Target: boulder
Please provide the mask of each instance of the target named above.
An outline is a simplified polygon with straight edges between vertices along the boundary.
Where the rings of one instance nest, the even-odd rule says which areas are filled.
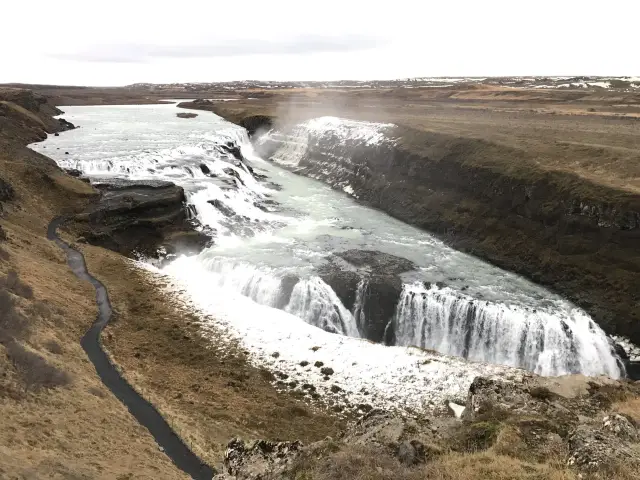
[[[405,441],[400,444],[398,448],[397,455],[398,458],[401,463],[407,466],[412,466],[420,463],[424,463],[426,458],[425,447],[420,441],[416,440]]]
[[[602,424],[603,430],[611,433],[624,441],[634,442],[638,442],[640,439],[638,431],[635,425],[626,417],[616,413],[603,417]]]
[[[403,283],[400,277],[401,273],[414,269],[415,265],[407,259],[378,251],[362,250],[350,250],[342,252],[337,252],[328,258],[328,263],[319,268],[319,275],[335,292],[345,307],[354,313],[360,334],[365,338],[374,342],[394,344],[393,332],[386,332],[389,336],[385,337],[385,329],[393,317],[402,288]],[[360,302],[357,301],[360,294]]]
[[[176,114],[176,117],[186,119],[194,118],[198,116],[198,114],[189,112],[180,112]]]
[[[227,217],[233,217],[236,213],[229,207],[220,200],[219,199],[215,199],[213,200],[209,200],[207,203],[211,204],[213,206],[217,209],[224,215]]]
[[[274,442],[263,440],[258,440],[248,444],[239,439],[232,439],[228,445],[224,457],[224,466],[225,472],[213,477],[217,480],[257,480],[282,478],[282,474],[293,462],[298,457],[303,446],[300,441],[288,442]]]
[[[93,204],[82,214],[76,216],[79,232],[89,243],[101,246],[128,255],[142,254],[146,256],[157,257],[160,251],[171,253],[179,251],[197,252],[210,243],[211,237],[195,227],[199,226],[189,216],[185,201],[184,190],[170,182],[154,181],[131,181],[119,179],[114,179],[107,182],[94,184],[101,193],[99,200]]]

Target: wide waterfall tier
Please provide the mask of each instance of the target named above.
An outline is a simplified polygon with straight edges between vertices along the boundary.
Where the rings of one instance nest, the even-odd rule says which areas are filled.
[[[182,257],[167,267],[167,271],[179,273],[184,272],[199,272],[211,284],[211,288],[218,288],[233,294],[239,294],[249,298],[257,303],[268,307],[280,309],[292,314],[310,324],[329,332],[354,337],[359,335],[352,313],[344,307],[334,291],[316,275],[301,279],[291,268],[277,269],[264,266],[260,267],[244,262],[239,262],[228,258],[216,256],[212,257],[205,252],[199,259]]]
[[[398,297],[394,316],[388,320],[384,334],[384,342],[390,345],[415,346],[473,360],[519,367],[544,375],[561,375],[579,373],[590,375],[606,374],[616,378],[620,376],[620,364],[606,335],[585,313],[560,299],[551,309],[548,305],[539,309],[475,299],[449,288],[429,287],[417,283],[404,285]],[[261,267],[223,257],[209,257],[205,254],[198,260],[184,258],[178,260],[168,267],[169,271],[179,270],[193,272],[201,267],[211,287],[242,295],[262,305],[283,310],[317,327],[330,332],[354,337],[371,338],[372,328],[366,313],[372,293],[366,279],[358,282],[351,312],[346,308],[334,290],[319,277],[308,272],[302,277],[296,269]]]
[[[553,310],[527,308],[478,300],[447,288],[429,287],[419,284],[405,285],[400,298],[395,315],[388,327],[388,335],[394,345],[414,345],[473,360],[516,366],[544,375],[560,375],[578,373],[590,375],[606,374],[617,378],[620,373],[619,362],[612,352],[612,347],[604,332],[582,311],[562,302]]]

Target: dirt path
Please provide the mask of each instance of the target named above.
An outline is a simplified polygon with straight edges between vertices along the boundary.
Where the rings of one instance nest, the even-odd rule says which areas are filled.
[[[148,430],[168,457],[177,467],[196,480],[211,480],[214,474],[213,469],[204,463],[188,448],[160,414],[152,405],[138,394],[120,374],[103,349],[100,342],[101,332],[111,319],[112,309],[107,290],[102,283],[88,273],[83,255],[60,239],[57,233],[57,228],[64,223],[65,218],[56,218],[48,225],[47,238],[56,242],[57,245],[65,251],[70,268],[79,279],[90,282],[96,290],[96,300],[99,312],[96,320],[81,340],[81,345],[95,367],[98,374],[105,385],[128,409],[138,422]]]

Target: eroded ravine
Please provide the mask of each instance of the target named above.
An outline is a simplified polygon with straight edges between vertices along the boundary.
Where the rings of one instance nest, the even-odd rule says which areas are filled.
[[[91,283],[96,291],[96,301],[99,315],[81,340],[81,345],[95,368],[97,373],[106,387],[125,405],[136,420],[149,431],[161,449],[178,468],[197,480],[210,480],[214,473],[213,469],[201,461],[185,444],[152,404],[139,395],[131,385],[123,378],[102,347],[100,335],[112,317],[112,309],[107,290],[103,284],[89,273],[82,253],[70,246],[59,237],[57,230],[66,220],[60,217],[51,221],[47,233],[47,238],[55,242],[66,254],[69,267],[79,279]]]

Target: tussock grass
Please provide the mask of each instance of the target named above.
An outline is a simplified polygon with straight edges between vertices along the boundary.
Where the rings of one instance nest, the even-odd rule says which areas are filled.
[[[17,295],[26,299],[33,299],[33,290],[31,287],[20,280],[18,274],[15,270],[10,270],[7,275],[4,279],[0,280],[0,286],[4,286],[8,290]]]
[[[61,355],[63,352],[63,348],[58,341],[57,341],[53,339],[48,339],[50,340],[45,341],[44,346],[50,353],[57,355]]]
[[[12,294],[6,290],[0,288],[0,343],[5,345],[11,342],[15,339],[25,339],[29,334],[29,323],[27,318],[20,312],[16,309],[15,300]]]
[[[66,372],[51,364],[40,355],[28,349],[23,345],[15,341],[9,343],[5,346],[8,356],[22,380],[24,386],[25,392],[34,391],[39,391],[42,389],[50,389],[67,386],[71,383],[71,376]]]
[[[621,414],[625,415],[634,421],[636,425],[640,427],[640,398],[633,398],[617,402],[613,406],[613,410]]]
[[[477,453],[449,453],[438,457],[432,461],[416,467],[405,467],[385,449],[368,446],[350,445],[334,453],[324,452],[315,458],[305,458],[292,468],[292,478],[296,480],[577,480],[577,474],[566,468],[562,462],[554,462],[543,464],[528,462],[497,453],[491,450]]]

